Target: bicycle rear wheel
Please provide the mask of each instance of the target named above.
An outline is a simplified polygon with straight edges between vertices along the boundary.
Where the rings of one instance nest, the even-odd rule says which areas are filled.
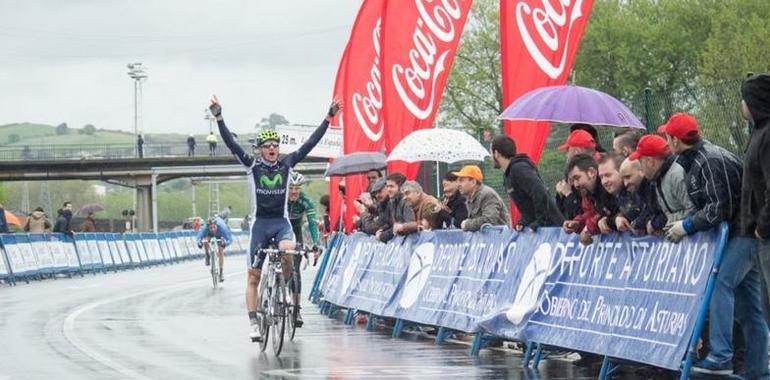
[[[298,310],[298,305],[294,305],[294,298],[295,282],[297,281],[297,277],[296,272],[293,272],[291,282],[288,288],[289,297],[288,298],[288,303],[291,306],[286,310],[288,310],[289,340],[293,341],[295,336],[297,327],[295,323]]]
[[[262,339],[260,343],[260,352],[266,352],[267,343],[269,336],[270,326],[272,318],[272,312],[270,304],[271,290],[266,286],[262,287],[260,301],[262,303],[261,307],[260,332]]]
[[[271,299],[273,303],[273,309],[274,313],[272,317],[272,343],[274,352],[276,356],[280,355],[283,346],[286,323],[286,294],[284,285],[280,275],[278,275]]]

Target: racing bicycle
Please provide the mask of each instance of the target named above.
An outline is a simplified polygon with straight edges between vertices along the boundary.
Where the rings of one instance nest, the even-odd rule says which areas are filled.
[[[210,237],[207,243],[208,245],[208,251],[210,262],[210,271],[213,283],[214,290],[218,287],[219,277],[218,258],[218,247],[223,243],[215,237]]]
[[[283,272],[281,257],[287,255],[298,256],[308,253],[305,249],[286,251],[273,248],[261,248],[257,253],[267,255],[267,268],[263,272],[260,283],[260,295],[261,303],[260,312],[262,316],[259,327],[262,338],[260,348],[263,353],[267,349],[268,334],[270,334],[275,355],[279,356],[283,347],[287,324],[287,316],[291,316],[288,319],[290,339],[294,338],[296,327],[294,320],[298,309],[293,303],[285,280],[282,274]],[[292,279],[296,279],[296,271],[292,270]]]

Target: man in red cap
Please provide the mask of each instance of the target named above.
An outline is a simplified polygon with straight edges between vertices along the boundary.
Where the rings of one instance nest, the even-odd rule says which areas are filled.
[[[693,371],[713,375],[727,375],[732,373],[732,346],[731,331],[736,287],[746,285],[741,295],[751,300],[744,301],[753,303],[758,300],[758,272],[745,258],[756,250],[756,243],[751,239],[739,235],[740,199],[743,165],[739,158],[730,152],[702,139],[698,123],[694,117],[685,113],[677,113],[657,130],[664,133],[672,150],[680,155],[677,160],[685,172],[685,184],[696,211],[682,220],[668,223],[665,228],[667,239],[677,242],[686,235],[716,227],[722,222],[729,222],[730,234],[711,304],[709,344],[710,348],[708,356],[694,364]],[[750,372],[762,371],[767,374],[767,327],[763,325],[764,349],[762,355],[756,353],[762,349],[751,344],[747,345],[746,365],[763,359],[764,370],[746,370]],[[762,329],[756,328],[752,334],[746,336],[751,340],[760,340],[756,332]],[[756,326],[756,322],[751,320],[749,326]],[[764,374],[759,377],[752,376],[748,378],[765,378]],[[749,313],[753,320],[757,313]]]
[[[730,222],[731,231],[737,231],[739,217],[741,180],[743,168],[741,160],[730,152],[707,141],[702,139],[697,121],[693,116],[685,113],[677,113],[658,129],[658,133],[664,133],[673,152],[679,154],[677,161],[685,170],[685,181],[690,198],[697,211],[683,220],[668,223],[666,227],[666,236],[669,240],[678,241],[687,235],[716,227],[723,221]]]
[[[663,212],[664,218],[653,218],[647,225],[647,233],[652,234],[661,232],[667,223],[682,220],[694,213],[694,205],[690,199],[684,179],[685,175],[684,169],[676,162],[676,158],[665,139],[656,135],[645,135],[640,140],[635,151],[627,158],[632,161],[637,161],[644,176],[650,183],[659,209]]]
[[[576,130],[571,132],[568,137],[565,143],[557,147],[561,151],[566,151],[567,160],[579,154],[586,154],[591,156],[598,160],[598,154],[596,150],[596,143],[591,134],[581,129]]]
[[[483,175],[480,168],[475,165],[468,165],[463,167],[460,171],[452,173],[458,177],[459,190],[466,198],[468,212],[468,216],[461,224],[461,228],[465,231],[478,231],[485,224],[510,226],[510,218],[507,206],[499,195],[491,188],[483,184]]]

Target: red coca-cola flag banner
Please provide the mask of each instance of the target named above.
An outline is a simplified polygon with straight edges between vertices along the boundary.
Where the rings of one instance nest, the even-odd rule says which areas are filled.
[[[593,0],[556,1],[552,0],[500,0],[502,82],[504,109],[522,95],[534,89],[547,86],[564,84],[568,77],[585,27],[588,21]],[[536,122],[505,121],[505,133],[515,140],[518,151],[528,154],[537,163],[550,130],[550,123]]]
[[[472,0],[414,0],[393,2],[386,10],[383,25],[383,86],[386,129],[386,145],[389,152],[406,136],[416,130],[431,127],[437,111],[465,23],[472,4]],[[415,178],[420,164],[409,165],[403,162],[393,162],[388,167],[389,171],[398,171],[404,173],[410,180]]]
[[[325,226],[327,231],[333,231],[338,224],[341,211],[342,203],[343,199],[338,190],[339,183],[341,182],[341,178],[337,177],[330,178],[329,199],[329,216],[330,226]],[[335,99],[344,97],[343,91],[344,85],[345,71],[347,60],[348,45],[343,52],[336,76],[333,97]],[[342,128],[341,124],[342,116],[345,112],[344,107],[330,123],[330,127],[337,129]],[[333,162],[332,158],[329,163]]]
[[[382,35],[381,31],[382,17],[387,6],[387,0],[366,0],[362,4],[353,27],[349,41],[344,78],[343,95],[346,111],[343,115],[343,150],[345,154],[368,151],[379,152],[383,147],[385,131],[383,115],[382,68]],[[364,174],[346,177],[346,204],[349,211],[345,213],[345,225],[348,231],[352,230],[354,211],[353,201],[366,189],[366,176]]]
[[[500,0],[500,7],[503,108],[507,107],[522,95],[534,89],[547,86],[564,84],[568,77],[585,27],[589,18],[593,0]],[[518,152],[528,154],[534,162],[538,163],[550,129],[550,122],[506,121],[504,127],[506,134],[515,140]],[[512,203],[511,214],[514,224],[518,219],[518,212]]]

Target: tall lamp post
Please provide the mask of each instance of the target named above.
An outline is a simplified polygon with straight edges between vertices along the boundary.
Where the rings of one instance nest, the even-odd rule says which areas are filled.
[[[127,63],[128,73],[129,77],[134,80],[134,137],[135,144],[137,143],[141,121],[141,82],[148,78],[146,69],[141,62]],[[133,210],[137,210],[138,197],[137,188],[134,188],[133,205]],[[133,220],[132,227],[136,227],[136,216],[132,213],[131,217]]]
[[[134,130],[135,138],[138,138],[138,133],[141,123],[141,91],[142,93],[141,84],[142,80],[147,79],[148,77],[146,69],[141,62],[136,62],[134,63],[129,63],[127,66],[129,70],[128,74],[134,81]]]

